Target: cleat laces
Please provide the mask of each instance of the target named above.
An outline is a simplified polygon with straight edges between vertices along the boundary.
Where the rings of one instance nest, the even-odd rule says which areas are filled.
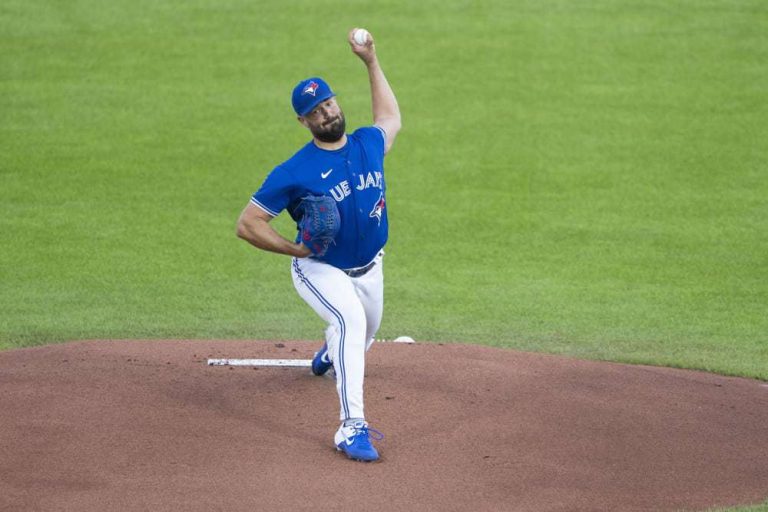
[[[360,427],[354,426],[355,434],[354,432],[354,437],[359,438],[365,445],[370,446],[370,442],[369,438],[373,438],[374,440],[379,441],[384,439],[384,435],[379,431],[375,429],[365,426]]]

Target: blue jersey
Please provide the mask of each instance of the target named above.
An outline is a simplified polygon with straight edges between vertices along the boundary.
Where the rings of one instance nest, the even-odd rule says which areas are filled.
[[[309,195],[328,195],[336,200],[341,219],[341,225],[337,237],[324,256],[315,258],[342,269],[349,269],[363,266],[372,261],[387,241],[388,233],[383,162],[385,149],[385,135],[382,129],[376,126],[360,128],[347,136],[347,143],[343,148],[336,150],[325,150],[317,147],[312,140],[289,159],[273,169],[257,192],[250,201],[273,216],[286,209],[295,221],[299,220],[295,210],[302,197]]]

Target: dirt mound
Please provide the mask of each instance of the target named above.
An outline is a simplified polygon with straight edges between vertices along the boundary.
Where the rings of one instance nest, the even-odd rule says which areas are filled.
[[[338,405],[333,378],[312,376],[307,368],[239,368],[206,366],[207,358],[310,358],[318,343],[297,342],[175,341],[92,341],[0,352],[0,511],[247,511],[268,510],[463,511],[690,510],[763,501],[768,490],[768,387],[761,382],[679,370],[591,362],[475,346],[426,344],[377,344],[367,356],[366,411],[371,425],[387,436],[377,444],[383,460],[372,465],[350,461],[334,450],[332,438],[337,426]]]

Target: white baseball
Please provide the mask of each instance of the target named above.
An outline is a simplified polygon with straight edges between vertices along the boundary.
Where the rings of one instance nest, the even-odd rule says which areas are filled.
[[[356,44],[361,45],[365,45],[369,38],[369,32],[365,29],[361,28],[354,31],[353,38]]]
[[[393,340],[393,342],[402,343],[415,343],[414,339],[408,336],[401,336]]]

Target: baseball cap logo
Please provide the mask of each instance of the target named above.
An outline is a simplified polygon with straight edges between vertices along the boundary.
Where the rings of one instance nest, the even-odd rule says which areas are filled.
[[[312,81],[308,84],[307,84],[302,92],[302,95],[309,94],[313,96],[317,95],[316,94],[317,89],[319,88],[319,84],[313,81]]]
[[[311,112],[319,103],[335,95],[327,83],[321,77],[310,77],[299,82],[292,91],[291,100],[294,111],[300,116],[305,116]]]

